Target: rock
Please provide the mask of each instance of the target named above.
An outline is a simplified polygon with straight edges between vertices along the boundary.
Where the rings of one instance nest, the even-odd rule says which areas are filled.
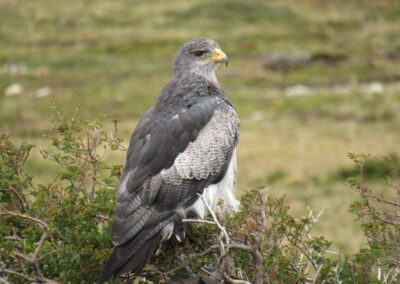
[[[309,95],[312,93],[312,89],[309,87],[302,85],[294,85],[296,86],[289,87],[285,89],[285,95],[290,96],[294,96]]]
[[[384,89],[384,87],[382,83],[378,82],[372,82],[368,84],[363,84],[362,87],[362,91],[368,94],[373,94],[382,93]]]
[[[51,93],[51,88],[47,86],[41,88],[37,90],[36,91],[35,96],[38,98],[49,96]]]
[[[27,74],[28,70],[28,68],[22,63],[8,63],[10,64],[5,64],[3,67],[3,72],[5,73],[9,73],[14,75],[21,74],[19,75],[23,75]]]
[[[19,95],[24,92],[23,86],[18,83],[14,83],[6,88],[5,93],[6,96],[10,96]]]

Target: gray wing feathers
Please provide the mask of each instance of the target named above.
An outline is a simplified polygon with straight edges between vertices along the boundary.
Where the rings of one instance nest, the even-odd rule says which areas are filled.
[[[180,153],[171,167],[165,170],[161,171],[161,176],[166,183],[178,185],[185,179],[195,179],[199,180],[206,179],[211,175],[219,174],[229,161],[233,150],[236,146],[239,128],[239,121],[235,110],[227,104],[220,104],[220,106],[216,109],[212,118],[200,132],[196,140],[190,143],[184,152]]]
[[[139,232],[143,227],[152,215],[154,213],[154,209],[147,206],[143,206],[145,207],[140,207],[130,215],[123,218],[123,222],[115,222],[119,228],[117,230],[118,234],[111,234],[111,240],[116,244],[122,244],[126,242]],[[119,218],[117,215],[115,218]],[[114,231],[115,233],[115,228]]]
[[[215,102],[217,106],[211,118],[199,132],[197,137],[194,141],[189,143],[185,150],[176,156],[175,160],[171,166],[148,178],[143,183],[139,192],[130,195],[127,185],[132,178],[137,168],[133,168],[122,177],[117,199],[116,214],[114,219],[111,240],[118,245],[123,244],[134,236],[150,223],[157,223],[156,216],[161,216],[157,208],[168,208],[174,203],[174,207],[188,199],[183,195],[195,196],[195,192],[189,193],[193,180],[203,181],[212,176],[216,178],[226,169],[236,145],[239,132],[239,121],[234,108],[217,97]],[[189,120],[180,116],[176,119]],[[155,201],[159,206],[152,206]]]
[[[123,244],[139,232],[154,213],[156,209],[150,206],[154,201],[163,182],[160,175],[157,175],[144,182],[143,186],[143,191],[139,194],[130,195],[125,203],[117,203],[115,219],[113,224],[114,228],[111,237],[112,241],[116,244]],[[144,202],[149,205],[143,205]]]

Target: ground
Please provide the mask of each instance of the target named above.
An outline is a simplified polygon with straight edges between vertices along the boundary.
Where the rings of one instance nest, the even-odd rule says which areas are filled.
[[[39,148],[50,144],[44,135],[49,124],[47,112],[51,111],[52,101],[66,114],[79,104],[81,117],[90,118],[106,113],[110,120],[118,120],[119,129],[126,145],[139,118],[154,102],[160,91],[171,77],[173,59],[179,47],[188,40],[203,36],[217,40],[230,59],[229,69],[220,68],[218,75],[221,85],[235,106],[241,119],[241,136],[238,151],[238,196],[246,189],[265,183],[267,192],[277,195],[285,194],[294,214],[305,214],[305,203],[316,211],[325,210],[316,231],[335,241],[333,246],[353,253],[362,243],[361,233],[348,210],[350,203],[358,197],[344,186],[344,178],[336,173],[352,165],[345,155],[349,152],[370,153],[378,159],[387,154],[399,154],[400,87],[400,4],[397,0],[365,1],[322,1],[318,0],[244,1],[114,1],[102,0],[94,1],[70,0],[67,5],[61,1],[42,0],[34,1],[12,1],[2,0],[0,6],[0,129],[9,133],[14,141],[28,141],[38,146],[28,167],[41,181],[57,171],[40,159]],[[124,153],[106,158],[115,163],[123,163]]]

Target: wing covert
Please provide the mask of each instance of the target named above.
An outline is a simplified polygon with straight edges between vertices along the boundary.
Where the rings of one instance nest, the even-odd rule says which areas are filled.
[[[190,179],[203,180],[209,178],[209,176],[218,176],[224,171],[231,158],[232,152],[236,145],[239,133],[239,121],[236,112],[230,105],[219,102],[218,108],[214,112],[213,116],[210,120],[200,132],[196,140],[189,143],[188,147],[176,157],[174,164],[170,168],[160,171],[164,181],[168,183],[177,185],[183,180],[192,180]]]

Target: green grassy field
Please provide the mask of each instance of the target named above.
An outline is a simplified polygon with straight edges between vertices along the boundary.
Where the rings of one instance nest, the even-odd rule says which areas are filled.
[[[316,231],[335,241],[333,246],[353,253],[362,243],[361,233],[348,210],[349,204],[358,197],[343,185],[344,180],[337,172],[352,165],[345,155],[349,152],[369,153],[378,158],[391,153],[400,155],[400,2],[396,0],[364,1],[348,1],[292,0],[270,1],[251,0],[245,1],[125,1],[89,0],[52,1],[48,0],[28,1],[0,0],[0,129],[9,133],[14,141],[28,141],[38,145],[28,166],[40,182],[56,171],[40,159],[38,149],[51,143],[43,137],[49,124],[47,113],[53,102],[66,114],[79,104],[81,117],[92,118],[104,113],[112,120],[119,120],[120,133],[127,145],[131,133],[140,117],[154,102],[160,91],[171,77],[173,59],[178,49],[184,42],[197,37],[208,37],[218,41],[230,58],[229,69],[221,68],[218,72],[219,81],[236,107],[242,122],[240,143],[238,150],[238,194],[249,188],[262,184],[268,185],[266,191],[278,195],[287,194],[287,201],[296,215],[306,214],[305,203],[317,212],[326,208]],[[107,158],[114,163],[123,163],[125,156],[121,154]],[[13,93],[9,87],[17,83],[22,89]]]

